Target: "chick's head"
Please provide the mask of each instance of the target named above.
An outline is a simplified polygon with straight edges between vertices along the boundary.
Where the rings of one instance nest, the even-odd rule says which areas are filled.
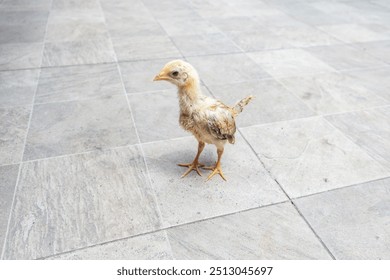
[[[155,76],[154,81],[166,80],[179,87],[184,87],[190,84],[198,83],[199,79],[197,72],[192,65],[187,62],[180,60],[174,60],[167,63],[162,69],[159,74]]]

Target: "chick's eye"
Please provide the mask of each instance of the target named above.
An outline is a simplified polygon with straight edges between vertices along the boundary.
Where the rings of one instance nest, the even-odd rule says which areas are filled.
[[[177,71],[173,71],[172,74],[172,76],[176,77],[177,75],[178,77],[179,72]]]

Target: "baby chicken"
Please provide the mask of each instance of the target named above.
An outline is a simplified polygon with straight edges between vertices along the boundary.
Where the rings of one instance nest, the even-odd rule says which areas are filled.
[[[208,176],[207,180],[211,179],[214,175],[218,174],[225,180],[226,180],[221,167],[221,159],[226,141],[234,145],[236,128],[235,117],[242,111],[244,106],[248,104],[253,97],[249,96],[236,103],[232,108],[219,101],[202,94],[200,87],[198,73],[191,64],[181,60],[173,60],[165,65],[158,75],[154,77],[154,81],[164,80],[170,82],[178,87],[178,93],[180,109],[180,116],[179,121],[181,126],[186,130],[192,133],[198,141],[198,151],[196,156],[192,163],[186,164],[178,164],[179,166],[188,167],[187,171],[181,176],[184,177],[194,170],[200,175],[199,167],[212,170],[211,174]],[[198,162],[199,157],[205,146],[205,143],[216,145],[218,158],[215,166],[210,167],[206,167]]]

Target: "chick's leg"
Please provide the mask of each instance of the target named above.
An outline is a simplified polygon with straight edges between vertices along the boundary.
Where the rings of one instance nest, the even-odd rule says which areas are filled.
[[[214,175],[219,174],[222,178],[222,179],[226,181],[226,179],[223,173],[221,166],[221,158],[224,150],[223,148],[219,148],[217,149],[218,159],[216,165],[213,167],[206,167],[203,169],[209,169],[213,170],[211,174],[208,177],[206,181],[210,180]]]
[[[198,151],[196,156],[192,163],[186,164],[178,164],[178,166],[187,167],[188,167],[187,171],[180,177],[182,178],[186,176],[193,170],[195,170],[198,174],[198,175],[202,176],[202,175],[199,170],[199,167],[205,166],[203,164],[199,164],[198,160],[200,155],[202,152],[205,146],[205,143],[203,142],[199,142],[198,147]]]

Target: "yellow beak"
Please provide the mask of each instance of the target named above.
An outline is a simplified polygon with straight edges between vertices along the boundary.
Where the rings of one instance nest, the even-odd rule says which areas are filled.
[[[154,77],[153,81],[168,80],[170,80],[170,78],[167,74],[166,71],[162,70],[159,74]]]

